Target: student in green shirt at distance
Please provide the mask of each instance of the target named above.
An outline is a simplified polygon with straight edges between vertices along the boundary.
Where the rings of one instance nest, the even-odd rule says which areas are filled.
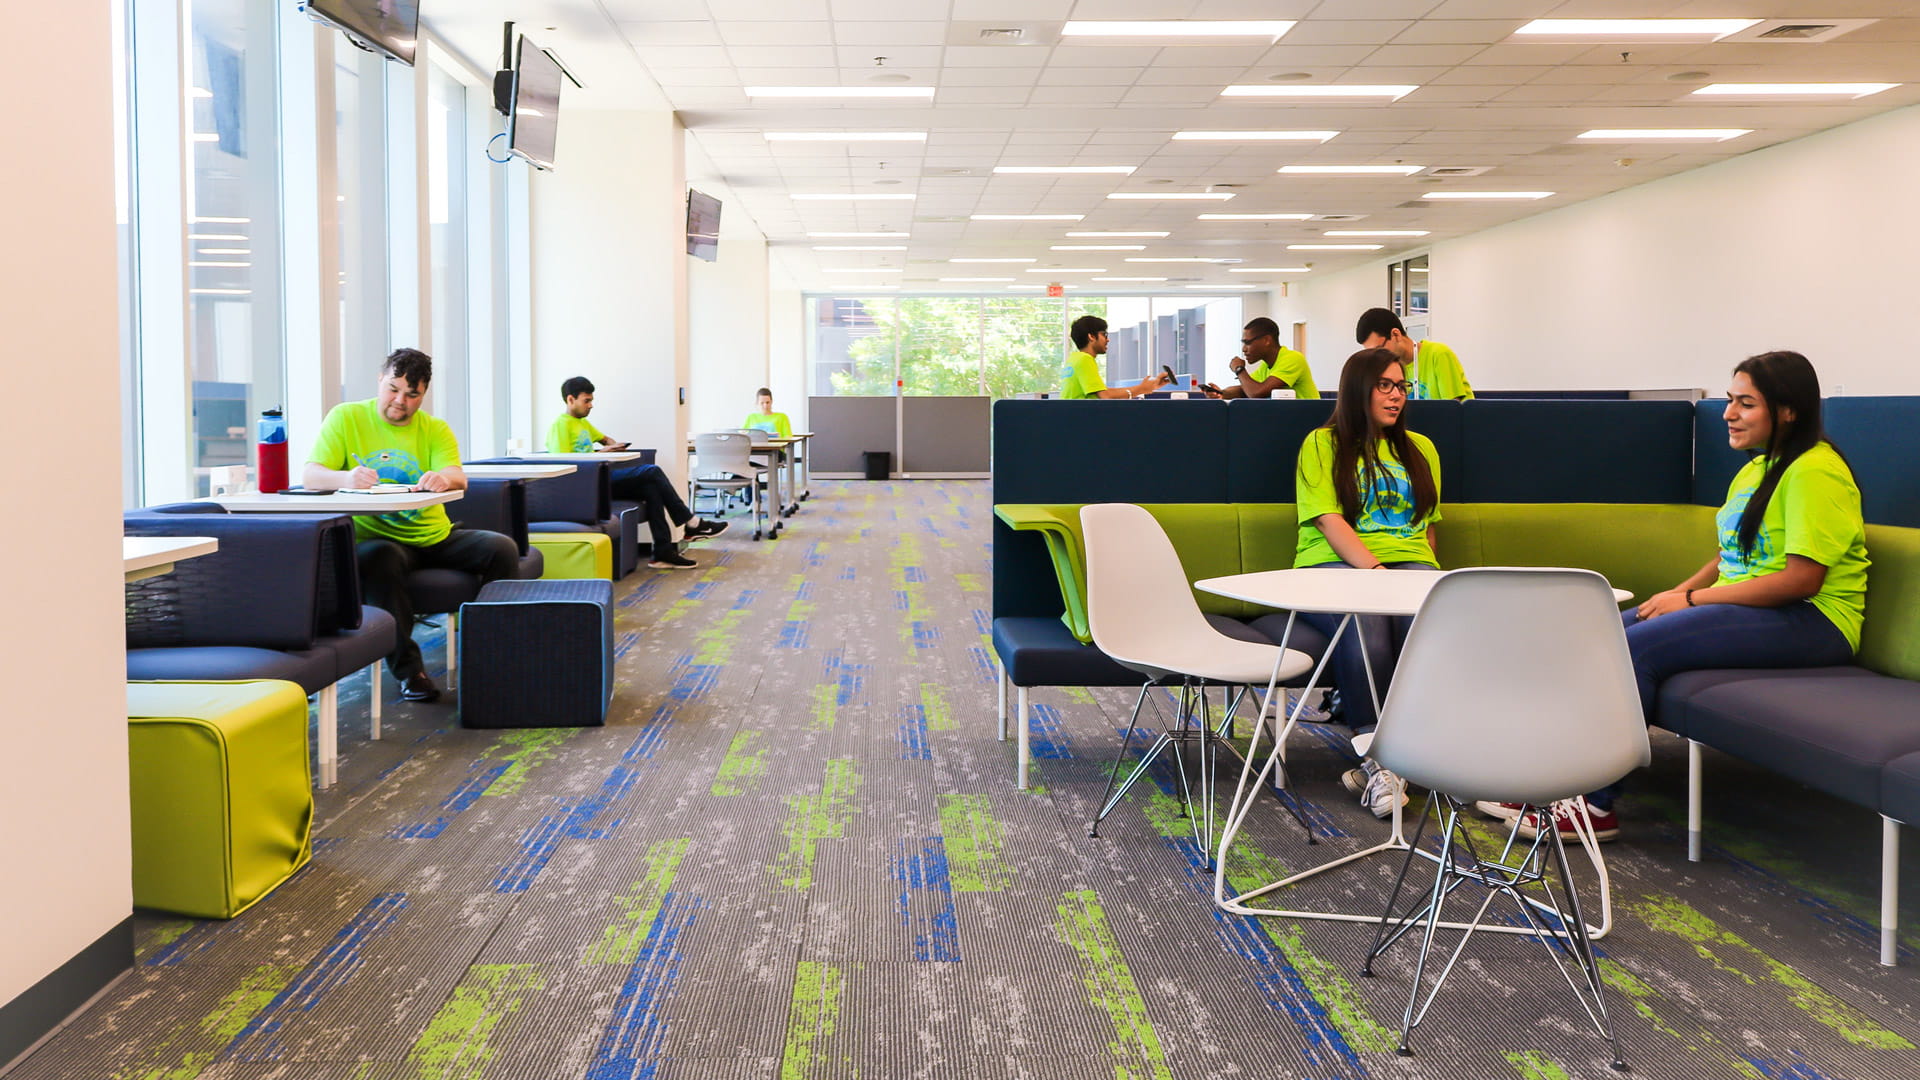
[[[1269,398],[1278,390],[1291,389],[1297,399],[1317,399],[1321,396],[1313,380],[1312,373],[1302,353],[1279,345],[1279,327],[1271,318],[1257,316],[1246,324],[1241,337],[1242,352],[1228,363],[1238,382],[1237,386],[1223,388],[1218,395],[1224,398]]]
[[[743,429],[761,431],[778,438],[791,438],[792,430],[789,418],[786,414],[773,411],[773,394],[769,388],[763,387],[756,391],[756,411],[746,416],[741,425]]]
[[[1467,400],[1475,397],[1457,356],[1448,346],[1430,339],[1416,343],[1409,338],[1399,317],[1386,308],[1372,308],[1363,313],[1356,325],[1356,342],[1364,348],[1384,348],[1394,353],[1405,369],[1406,377],[1414,386],[1412,397],[1423,400]]]
[[[1730,483],[1726,500],[1716,515],[1718,550],[1697,572],[1667,591],[1656,594],[1622,616],[1645,717],[1653,722],[1661,682],[1685,671],[1712,669],[1825,667],[1850,664],[1859,645],[1869,565],[1860,492],[1849,464],[1824,433],[1819,379],[1810,362],[1798,352],[1778,351],[1753,356],[1735,366],[1724,412],[1730,446],[1753,456]],[[1555,824],[1564,837],[1574,835],[1574,815],[1584,815],[1598,840],[1617,837],[1616,784],[1558,809]],[[1510,820],[1519,813],[1515,806],[1482,802],[1481,811]],[[1531,838],[1539,828],[1531,813],[1519,826]]]
[[[400,348],[384,359],[373,400],[339,404],[327,414],[302,473],[303,486],[312,490],[366,489],[380,483],[397,483],[428,492],[463,491],[468,487],[455,434],[445,421],[420,410],[432,375],[430,357],[416,349]],[[484,582],[513,577],[518,571],[519,548],[511,537],[488,531],[455,527],[441,504],[414,510],[353,517],[361,584],[367,603],[391,613],[399,632],[396,648],[384,661],[400,686],[403,701],[435,701],[440,694],[425,669],[419,648],[412,638],[414,615],[405,580],[414,569],[443,568],[475,573]]]
[[[1377,348],[1355,352],[1344,364],[1332,417],[1303,441],[1295,468],[1298,536],[1294,567],[1372,570],[1438,570],[1433,540],[1440,512],[1441,470],[1435,447],[1426,437],[1407,428],[1403,416],[1410,389],[1395,353]],[[1367,673],[1369,667],[1383,700],[1412,618],[1362,615],[1339,641],[1329,664],[1349,724],[1357,736],[1374,731],[1378,719]],[[1343,783],[1375,815],[1384,819],[1407,800],[1401,781],[1369,759],[1343,776]],[[1337,632],[1342,616],[1302,613],[1298,617],[1330,637]]]
[[[1066,399],[1105,398],[1131,398],[1143,396],[1163,386],[1167,381],[1163,373],[1157,373],[1130,387],[1106,387],[1097,358],[1105,354],[1108,347],[1107,323],[1101,316],[1085,315],[1074,321],[1070,328],[1070,335],[1076,351],[1070,354],[1061,370],[1062,388],[1059,397]]]
[[[653,569],[689,569],[700,564],[682,554],[673,538],[669,520],[683,527],[683,535],[689,541],[718,535],[728,528],[727,522],[709,522],[693,514],[663,470],[653,464],[630,464],[611,469],[612,497],[637,503],[644,508],[650,529],[652,546],[648,566]],[[594,408],[595,387],[591,381],[578,375],[564,381],[561,388],[565,410],[549,427],[546,448],[551,453],[590,453],[602,449],[614,451],[627,449],[629,443],[618,442],[601,432],[587,419]]]

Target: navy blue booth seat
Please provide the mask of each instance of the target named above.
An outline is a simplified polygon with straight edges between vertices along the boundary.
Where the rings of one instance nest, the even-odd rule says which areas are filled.
[[[176,563],[171,573],[126,584],[127,679],[132,680],[208,681],[278,679],[294,682],[318,700],[321,786],[331,786],[337,769],[337,683],[355,671],[372,668],[372,737],[379,738],[379,662],[396,646],[398,629],[388,612],[362,605],[351,518],[314,514],[229,514],[213,503],[183,503],[127,513],[122,525],[127,536],[211,536],[220,542],[216,553]]]
[[[526,490],[527,529],[532,533],[603,532],[613,541],[615,578],[624,577],[639,565],[640,534],[647,514],[644,503],[612,499],[610,463],[582,461],[573,473],[530,483]],[[476,464],[522,464],[535,459],[503,457],[472,462]]]

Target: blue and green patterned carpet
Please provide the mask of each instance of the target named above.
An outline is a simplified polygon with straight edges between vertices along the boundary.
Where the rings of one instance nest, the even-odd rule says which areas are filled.
[[[1220,914],[1166,768],[1138,788],[1094,840],[1085,827],[1134,697],[1129,691],[1036,691],[1034,791],[1014,789],[1012,744],[996,741],[989,628],[990,508],[986,482],[886,483],[822,482],[778,543],[728,536],[697,549],[700,571],[637,574],[618,586],[616,716],[606,729],[463,731],[452,704],[389,708],[386,740],[364,740],[364,678],[343,697],[343,781],[322,797],[314,862],[243,917],[222,924],[142,914],[137,968],[9,1074],[6,1080],[386,1080],[542,1078],[1101,1078],[1556,1078],[1609,1076],[1606,1052],[1536,942],[1477,938],[1414,1042],[1417,1057],[1393,1053],[1411,970],[1410,942],[1359,979],[1370,927],[1256,919]],[[1619,925],[1600,946],[1611,1004],[1634,1076],[1902,1080],[1920,1076],[1920,965],[1909,934],[1900,969],[1876,965],[1878,818],[1715,755],[1708,760],[1709,859],[1684,862],[1679,749],[1660,735],[1656,763],[1623,806],[1625,837],[1607,848]],[[1331,730],[1297,734],[1291,754],[1303,808],[1330,837],[1315,850],[1272,803],[1251,818],[1252,851],[1228,866],[1236,882],[1373,842],[1384,830],[1337,786],[1348,757]],[[1376,911],[1397,862],[1383,857],[1299,887],[1302,902]]]

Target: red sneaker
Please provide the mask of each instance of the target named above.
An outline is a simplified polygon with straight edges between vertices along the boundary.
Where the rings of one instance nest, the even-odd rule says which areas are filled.
[[[1576,814],[1583,818],[1595,841],[1604,842],[1613,840],[1620,834],[1617,816],[1611,810],[1602,810],[1592,807],[1581,797],[1557,805],[1555,809],[1555,824],[1563,840],[1576,840],[1578,836],[1575,823]],[[1536,810],[1518,818],[1516,830],[1521,836],[1532,838],[1540,831]]]
[[[1524,806],[1518,803],[1485,801],[1475,801],[1475,808],[1489,817],[1505,821],[1511,821],[1521,815]]]

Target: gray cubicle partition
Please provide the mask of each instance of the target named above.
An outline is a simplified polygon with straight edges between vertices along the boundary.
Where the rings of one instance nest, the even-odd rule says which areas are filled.
[[[895,476],[987,476],[990,470],[991,400],[982,396],[948,397],[810,397],[807,427],[815,434],[808,451],[812,455],[811,472],[826,477],[863,475],[866,451],[885,451],[894,455],[893,470]]]

